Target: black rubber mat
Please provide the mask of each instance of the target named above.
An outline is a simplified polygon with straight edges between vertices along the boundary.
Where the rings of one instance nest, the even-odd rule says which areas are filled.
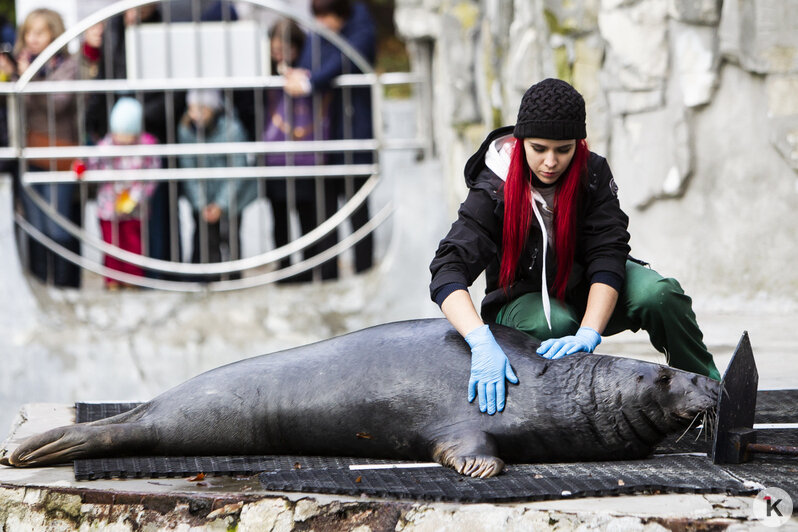
[[[793,501],[798,501],[798,458],[792,458],[772,456],[764,457],[759,455],[751,461],[743,464],[731,465],[724,465],[723,469],[739,479],[751,482],[755,482],[766,487],[777,487],[788,493]]]
[[[95,403],[80,402],[75,403],[76,413],[76,423],[88,422],[111,417],[130,410],[141,404],[140,402],[114,403]]]
[[[756,491],[720,468],[713,466],[708,459],[694,456],[666,456],[644,460],[562,464],[508,465],[502,474],[488,479],[476,479],[463,476],[448,468],[378,469],[351,471],[347,469],[301,469],[270,471],[259,474],[261,485],[268,490],[330,493],[344,495],[384,497],[457,502],[510,502],[641,493],[711,493],[750,494]]]
[[[759,390],[757,393],[757,401],[755,415],[755,423],[798,423],[798,389],[786,389],[782,390]]]
[[[93,480],[117,478],[175,478],[186,477],[202,473],[220,476],[248,476],[265,471],[312,469],[346,469],[353,464],[376,464],[389,463],[384,460],[367,460],[343,457],[284,456],[239,456],[173,457],[161,456],[153,457],[105,458],[75,460],[74,466],[76,480]]]

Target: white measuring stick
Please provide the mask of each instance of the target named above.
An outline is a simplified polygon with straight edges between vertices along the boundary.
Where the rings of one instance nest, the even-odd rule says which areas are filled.
[[[753,429],[798,429],[798,423],[753,423]],[[695,427],[696,430],[701,430],[704,428],[702,424]]]
[[[434,462],[428,462],[426,463],[407,463],[385,464],[357,464],[348,466],[350,470],[358,470],[381,469],[410,469],[417,468],[440,467],[442,465]]]

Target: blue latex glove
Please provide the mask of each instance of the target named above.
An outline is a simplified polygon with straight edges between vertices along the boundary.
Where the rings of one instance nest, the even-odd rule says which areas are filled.
[[[468,399],[471,403],[478,394],[480,411],[492,415],[503,410],[505,406],[505,378],[512,383],[517,383],[518,379],[502,349],[497,343],[487,324],[483,325],[465,335],[465,339],[471,348],[471,370],[469,384]]]
[[[549,339],[543,342],[537,350],[537,353],[548,359],[558,359],[579,352],[583,352],[592,353],[597,346],[601,341],[601,337],[599,333],[592,328],[583,326],[579,329],[575,335],[554,339]]]

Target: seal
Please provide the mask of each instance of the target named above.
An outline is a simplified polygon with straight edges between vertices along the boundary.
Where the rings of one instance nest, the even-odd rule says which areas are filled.
[[[238,361],[200,374],[126,413],[98,421],[61,427],[27,438],[4,460],[5,464],[20,467],[49,465],[79,458],[131,455],[259,455],[278,454],[343,456],[436,461],[465,475],[487,477],[500,473],[505,461],[524,463],[644,458],[667,434],[686,429],[695,418],[716,405],[719,384],[709,378],[649,362],[598,354],[577,354],[557,360],[547,360],[534,353],[540,342],[522,332],[493,324],[491,328],[519,377],[519,385],[508,386],[506,410],[490,417],[466,400],[471,350],[444,318],[387,323],[300,347]]]

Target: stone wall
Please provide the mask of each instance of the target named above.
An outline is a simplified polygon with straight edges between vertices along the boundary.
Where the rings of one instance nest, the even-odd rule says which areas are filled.
[[[798,246],[794,245],[798,231],[793,207],[798,195],[798,0],[451,0],[397,0],[395,18],[399,32],[408,40],[416,62],[432,58],[435,148],[443,164],[451,216],[466,193],[461,174],[464,161],[492,127],[514,123],[520,97],[529,85],[548,76],[571,81],[584,95],[588,106],[588,140],[592,150],[607,156],[620,188],[621,203],[630,217],[633,254],[647,260],[663,274],[676,276],[700,304],[744,306],[756,302],[798,306]]]

